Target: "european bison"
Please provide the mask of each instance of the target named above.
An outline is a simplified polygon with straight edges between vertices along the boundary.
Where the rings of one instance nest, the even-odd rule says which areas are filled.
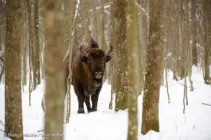
[[[99,94],[101,90],[103,82],[103,77],[106,66],[106,63],[110,61],[111,59],[110,53],[111,53],[113,48],[110,44],[110,49],[106,52],[103,50],[99,48],[98,44],[95,40],[91,38],[86,42],[87,44],[82,45],[78,47],[73,48],[72,53],[71,65],[72,75],[72,84],[76,93],[78,101],[78,113],[84,113],[84,101],[86,105],[88,112],[97,111],[97,107]],[[68,53],[65,57],[65,61],[67,66],[66,69],[66,79],[69,75],[69,57]],[[44,112],[45,110],[45,95],[42,100],[42,106]],[[90,98],[91,96],[92,106],[90,104]]]
[[[112,52],[112,46],[110,46],[110,48],[106,53],[104,50],[100,49],[96,41],[92,39],[91,39],[87,46],[85,46],[81,45],[80,47],[76,47],[73,51],[72,59],[72,63],[71,67],[72,71],[72,84],[76,93],[78,101],[78,113],[84,113],[84,101],[86,105],[88,112],[96,111],[97,109],[98,100],[99,94],[101,90],[103,82],[103,77],[106,66],[106,63],[110,61],[111,59],[110,53]],[[92,106],[90,104],[90,98],[91,96]]]

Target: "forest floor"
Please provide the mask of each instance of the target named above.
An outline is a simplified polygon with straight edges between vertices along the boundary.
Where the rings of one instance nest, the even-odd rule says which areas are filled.
[[[196,68],[193,68],[193,76],[192,76],[194,91],[190,93],[189,83],[188,86],[188,106],[186,106],[185,114],[183,114],[183,109],[184,81],[172,81],[172,72],[168,72],[168,76],[169,92],[171,101],[169,104],[165,85],[161,87],[159,108],[160,106],[159,120],[160,118],[160,131],[159,133],[151,131],[144,136],[140,134],[142,110],[142,95],[140,95],[138,101],[139,117],[139,140],[211,140],[211,86],[205,85],[203,81],[203,77],[201,71]],[[70,123],[65,124],[65,140],[126,140],[127,134],[127,111],[122,111],[116,112],[108,108],[110,99],[110,86],[105,82],[99,98],[99,104],[98,111],[93,113],[77,114],[77,100],[72,88],[71,91],[71,112]],[[41,107],[41,100],[43,95],[44,87],[43,80],[42,84],[36,87],[32,94],[32,106],[29,106],[28,90],[23,91],[22,95],[23,109],[24,140],[39,140],[43,138],[43,132],[38,132],[39,130],[43,130],[44,114]],[[8,138],[3,138],[4,122],[4,85],[0,85],[0,139],[10,139]]]

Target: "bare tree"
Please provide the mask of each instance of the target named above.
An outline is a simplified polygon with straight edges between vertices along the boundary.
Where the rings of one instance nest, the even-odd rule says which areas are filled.
[[[138,93],[140,89],[140,73],[139,75],[140,70],[139,65],[139,61],[140,57],[139,56],[140,46],[138,46],[138,31],[139,33],[138,26],[138,11],[135,2],[137,1],[135,0],[128,0],[127,7],[127,44],[128,50],[127,48],[128,58],[128,85],[128,127],[127,140],[137,140],[138,138],[138,111],[137,107],[138,97]]]
[[[66,121],[68,124],[70,116],[70,111],[71,105],[70,107],[71,101],[70,90],[70,86],[72,82],[71,80],[72,75],[71,70],[71,62],[72,54],[73,36],[74,38],[73,30],[75,19],[76,4],[76,0],[64,0],[64,15],[65,19],[64,24],[64,45],[66,53],[64,57],[64,60],[66,67],[67,65],[65,74],[66,73],[67,75],[65,76],[66,80],[67,91],[66,95],[67,99],[67,110]]]
[[[109,77],[108,75],[108,79],[111,79],[107,81],[110,81],[111,85],[111,96],[110,94],[111,99],[110,97],[109,109],[112,109],[113,107],[113,93],[114,95],[117,79],[115,78],[116,76],[115,65],[117,61],[116,60],[116,53],[113,53],[111,61],[108,65],[109,65],[109,69],[108,73],[110,73]],[[111,4],[110,11],[111,15],[110,16],[110,42],[113,46],[117,46],[115,44],[116,35],[115,37],[115,29],[116,25],[115,27],[114,16],[114,6],[115,5]]]
[[[53,134],[54,136],[53,137],[47,136],[49,137],[45,137],[45,140],[62,140],[63,138],[63,130],[64,108],[64,101],[66,89],[65,88],[65,82],[66,84],[65,77],[65,67],[63,62],[64,52],[65,47],[63,47],[62,33],[63,21],[61,7],[61,1],[59,0],[52,0],[50,1],[43,1],[44,9],[43,13],[44,23],[45,46],[44,51],[44,58],[45,80],[45,104],[46,108],[45,121],[45,133],[46,135]]]
[[[0,1],[0,82],[4,82],[4,75],[3,77],[4,73],[4,53],[5,39],[5,35],[6,31],[5,33],[6,23],[6,11],[5,13],[6,9],[5,11],[6,7],[6,2],[4,1]]]
[[[114,51],[116,58],[115,56],[116,62],[114,66],[115,72],[116,73],[114,78],[116,78],[113,80],[116,80],[115,85],[116,100],[115,103],[115,110],[117,111],[121,109],[123,109],[122,110],[127,108],[127,65],[127,49],[126,42],[127,36],[126,32],[127,28],[126,21],[126,0],[121,0],[123,1],[114,1],[115,9],[114,15],[115,19],[115,27],[116,25],[115,34],[116,39]]]
[[[23,11],[24,9],[23,19],[24,21],[22,27],[23,29],[21,37],[22,47],[21,46],[22,62],[22,84],[24,87],[27,83],[27,61],[28,63],[27,54],[28,54],[27,51],[27,23],[26,25],[27,21],[27,11],[26,7],[27,7],[25,0],[24,2],[23,0],[24,7]]]
[[[211,83],[210,70],[209,66],[210,64],[209,60],[210,48],[209,43],[210,38],[209,40],[210,29],[209,31],[210,27],[210,23],[209,23],[211,19],[211,17],[209,11],[211,7],[210,5],[210,1],[208,0],[203,0],[203,4],[202,2],[203,8],[203,17],[204,33],[204,81],[206,84],[210,84]]]
[[[22,113],[22,109],[21,88],[21,36],[22,28],[20,28],[23,23],[22,2],[21,0],[7,0],[7,7],[8,7],[6,19],[6,36],[5,57],[5,134],[15,140],[22,140],[23,138],[23,134]]]
[[[103,50],[104,49],[106,48],[105,33],[105,15],[104,11],[105,11],[104,7],[105,3],[105,0],[100,0],[100,46]],[[107,70],[106,68],[103,79],[105,79],[103,80],[107,79]]]
[[[31,93],[35,88],[35,82],[33,78],[34,78],[33,61],[34,63],[33,58],[34,58],[33,55],[33,50],[34,46],[33,48],[34,44],[33,43],[34,37],[32,17],[32,5],[30,0],[26,0],[27,8],[27,13],[28,11],[27,17],[28,15],[28,33],[29,35],[28,40],[29,38],[28,42],[29,46],[28,53],[29,51],[29,106],[31,106]]]
[[[191,0],[191,9],[190,7],[191,11],[191,40],[192,56],[192,63],[197,66],[198,60],[197,47],[196,43],[197,45],[197,41],[196,26],[196,21],[197,23],[196,14],[196,7],[197,9],[196,4],[196,0]]]
[[[38,0],[34,0],[34,28],[33,26],[34,32],[34,50],[33,48],[34,52],[33,50],[34,56],[33,54],[34,58],[34,66],[33,66],[35,71],[34,72],[35,85],[41,84],[40,83],[40,78],[41,80],[40,71],[40,44],[38,43],[40,43],[39,39],[40,41],[39,36],[39,2]]]
[[[162,42],[163,42],[162,38],[163,34],[161,24],[162,14],[163,10],[164,0],[149,0],[150,6],[149,16],[150,16],[149,38],[149,42],[147,50],[147,63],[145,79],[144,90],[143,104],[142,119],[142,128],[141,133],[145,134],[150,130],[159,131],[159,96],[161,81],[163,62],[163,51]]]

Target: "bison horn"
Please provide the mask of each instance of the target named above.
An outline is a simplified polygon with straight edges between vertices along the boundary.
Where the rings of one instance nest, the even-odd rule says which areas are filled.
[[[110,45],[109,49],[106,54],[109,55],[111,55],[109,54],[113,51],[113,47],[110,43]]]

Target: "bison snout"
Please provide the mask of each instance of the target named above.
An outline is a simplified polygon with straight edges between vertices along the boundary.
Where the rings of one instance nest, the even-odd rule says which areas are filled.
[[[95,72],[94,74],[96,79],[102,79],[103,75],[103,72]]]

